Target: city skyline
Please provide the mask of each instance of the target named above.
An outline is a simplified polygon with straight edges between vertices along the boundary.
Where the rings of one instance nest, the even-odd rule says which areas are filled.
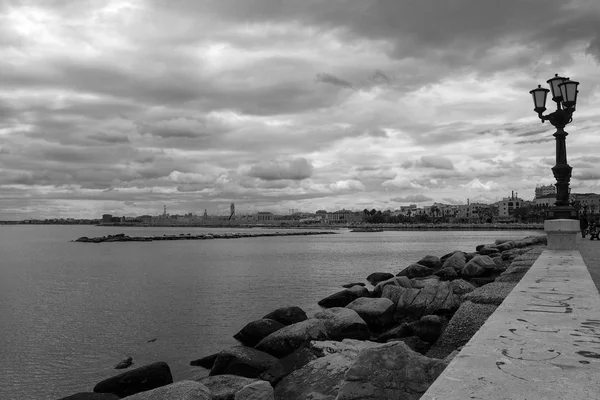
[[[142,215],[167,205],[175,214],[207,209],[226,213],[232,201],[241,210],[280,212],[288,210],[396,209],[409,204],[496,202],[516,191],[522,199],[531,199],[536,185],[555,184],[551,169],[555,162],[554,127],[539,121],[528,92],[557,73],[580,81],[577,110],[567,130],[568,163],[573,167],[572,192],[600,192],[600,156],[589,151],[600,148],[600,73],[600,37],[597,31],[600,3],[592,0],[527,2],[509,0],[501,3],[464,0],[444,4],[437,1],[372,1],[300,2],[275,0],[200,2],[170,2],[154,0],[15,2],[0,0],[0,71],[0,220],[28,219],[44,216],[80,218],[105,214]]]

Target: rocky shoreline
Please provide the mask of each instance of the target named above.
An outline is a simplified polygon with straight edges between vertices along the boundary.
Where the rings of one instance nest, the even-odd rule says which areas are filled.
[[[169,235],[157,236],[128,236],[123,233],[99,237],[82,237],[70,242],[95,243],[118,242],[141,242],[154,241],[177,240],[198,240],[221,239],[232,239],[254,237],[290,236],[309,236],[314,235],[339,234],[336,232],[321,231],[323,232],[285,232],[263,233],[210,233],[194,235],[190,234]]]
[[[91,392],[79,393],[59,400],[112,400],[122,398],[135,400],[169,399],[180,400],[298,400],[419,399],[461,349],[480,328],[521,279],[545,248],[547,236],[535,236],[517,240],[499,240],[492,244],[482,244],[473,252],[454,251],[441,257],[428,255],[394,274],[387,272],[375,272],[366,277],[370,290],[365,282],[343,284],[341,290],[319,301],[322,310],[310,317],[297,306],[282,307],[246,325],[233,335],[241,344],[192,361],[191,365],[210,369],[209,376],[195,380],[184,380],[174,383],[168,365],[162,362],[146,365],[109,378],[97,384]]]

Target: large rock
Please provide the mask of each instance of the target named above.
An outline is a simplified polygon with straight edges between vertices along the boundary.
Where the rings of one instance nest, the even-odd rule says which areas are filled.
[[[413,288],[420,289],[424,288],[426,286],[430,285],[434,285],[434,286],[438,284],[440,280],[439,277],[438,277],[434,275],[430,275],[430,276],[411,279],[411,283]]]
[[[220,353],[216,353],[212,354],[190,362],[190,365],[195,366],[200,366],[207,369],[211,369],[213,366],[215,361],[219,354]]]
[[[101,393],[85,392],[82,392],[58,399],[61,400],[118,400],[119,396],[109,393]]]
[[[346,338],[343,342],[327,341],[311,343],[315,350],[319,349],[323,355],[283,378],[275,387],[275,399],[280,400],[320,400],[324,399],[334,400],[346,372],[362,349],[375,346],[377,343],[366,341],[359,341]]]
[[[278,358],[285,357],[311,340],[324,340],[328,339],[326,328],[322,320],[312,318],[305,321],[299,322],[285,327],[271,334],[262,340],[256,345],[256,349],[270,354]]]
[[[442,268],[433,274],[441,279],[439,280],[448,281],[454,280],[459,278],[459,275],[457,271],[452,267],[444,267],[446,268]]]
[[[489,256],[481,255],[476,256],[465,265],[461,272],[461,276],[470,278],[483,276],[490,273],[494,272],[497,268],[496,263]]]
[[[449,257],[445,260],[442,266],[442,268],[451,267],[458,271],[462,270],[466,263],[466,256],[464,252],[460,251],[456,251]]]
[[[381,298],[386,298],[390,300],[395,304],[397,304],[402,295],[406,289],[406,288],[399,286],[388,285],[383,288],[383,291],[381,295]]]
[[[385,272],[376,272],[371,274],[366,278],[369,283],[374,286],[375,286],[380,282],[393,278],[394,276],[393,274]]]
[[[452,290],[455,295],[460,296],[466,293],[468,293],[474,290],[475,288],[472,284],[462,279],[458,279],[450,282],[450,286]]]
[[[212,398],[210,390],[204,385],[196,381],[184,380],[172,384],[155,389],[139,393],[125,398],[128,400],[162,400],[166,399],[171,400],[211,400]]]
[[[120,374],[104,380],[100,382],[94,387],[93,391],[97,393],[113,393],[120,397],[126,397],[141,392],[153,389],[173,383],[172,375],[169,366],[164,362],[158,362],[140,367]]]
[[[369,291],[365,287],[356,285],[352,287],[335,293],[319,301],[318,305],[325,308],[336,307],[344,307],[356,299],[360,297],[369,297]]]
[[[401,324],[388,330],[384,332],[375,339],[378,342],[386,342],[393,339],[398,339],[411,336],[413,335],[413,331],[408,323],[401,323]]]
[[[372,348],[362,350],[352,365],[346,373],[337,396],[336,400],[375,399],[380,400],[418,400],[447,366],[447,362],[426,357],[413,351],[404,342],[391,342]]]
[[[477,250],[480,255],[487,255],[495,253],[498,253],[500,250],[495,246],[486,244],[481,248]]]
[[[318,357],[312,351],[305,347],[299,348],[301,349],[296,350],[289,355],[278,360],[278,362],[260,375],[260,379],[270,382],[273,387],[282,379],[294,371],[301,368]]]
[[[268,382],[262,381],[257,381],[243,387],[240,391],[236,392],[234,400],[274,400],[274,393],[273,388]]]
[[[342,285],[342,287],[346,288],[350,288],[354,286],[365,286],[365,283],[360,282],[356,282],[354,283],[350,283]]]
[[[360,317],[364,320],[371,329],[378,331],[385,329],[392,324],[396,306],[390,299],[384,298],[358,298],[345,307],[357,312]]]
[[[443,331],[446,320],[442,317],[437,315],[426,315],[419,320],[410,323],[409,326],[413,333],[417,336],[422,340],[429,343],[434,343],[439,337]]]
[[[408,288],[412,288],[411,280],[408,277],[403,276],[399,277],[394,277],[380,282],[374,287],[373,294],[374,297],[381,297],[384,288],[389,285],[403,287]]]
[[[463,296],[463,300],[481,304],[490,304],[499,306],[510,293],[516,285],[516,283],[493,282],[478,288]]]
[[[465,345],[471,338],[481,327],[492,313],[496,310],[497,306],[486,304],[476,304],[469,301],[465,301],[456,312],[441,335],[428,352],[426,356],[443,359],[444,358],[460,347]]]
[[[396,311],[394,317],[394,322],[399,322],[403,321],[407,317],[411,317],[411,314],[408,314],[407,311],[421,291],[423,289],[410,289],[406,288],[402,293],[396,304]]]
[[[423,277],[428,276],[436,272],[432,269],[416,263],[410,265],[398,273],[396,276],[405,276],[409,278]]]
[[[431,255],[428,255],[417,261],[417,264],[419,264],[432,269],[436,270],[442,267],[442,263],[439,257]]]
[[[234,335],[234,338],[241,342],[243,345],[252,347],[254,346],[268,335],[284,327],[285,325],[277,321],[271,319],[263,318],[251,322],[244,326],[239,332]]]
[[[290,325],[307,320],[308,318],[306,314],[300,307],[294,306],[289,306],[287,307],[279,308],[264,316],[262,318],[271,319],[277,321],[287,326]]]
[[[334,307],[317,313],[313,316],[316,319],[322,320],[325,326],[329,339],[336,340],[350,339],[365,340],[370,337],[370,332],[366,322],[362,319],[356,311],[345,307]]]
[[[218,375],[216,376],[209,376],[198,379],[197,381],[206,386],[210,391],[212,396],[212,400],[235,400],[235,394],[245,386],[257,381],[257,379],[247,378],[234,375]]]
[[[500,243],[496,243],[496,246],[495,246],[498,250],[498,251],[502,252],[513,249],[514,247],[514,242],[512,241],[507,241]]]
[[[440,282],[436,285],[428,285],[418,291],[418,293],[410,293],[407,289],[397,304],[395,320],[399,320],[402,317],[409,316],[420,318],[425,315],[436,314],[452,314],[459,306],[459,300],[454,294],[449,282]]]
[[[275,364],[279,360],[271,355],[253,348],[242,346],[236,346],[220,352],[217,357],[209,375],[211,376],[228,374],[241,376],[249,378],[255,378]]]

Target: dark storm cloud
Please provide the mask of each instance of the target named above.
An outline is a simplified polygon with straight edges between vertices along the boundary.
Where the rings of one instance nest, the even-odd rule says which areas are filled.
[[[408,202],[412,202],[416,203],[421,202],[431,201],[433,199],[421,194],[416,194],[418,195],[411,195],[403,197],[396,197],[391,199],[392,201],[405,203]]]
[[[295,158],[297,159],[282,161],[269,161],[259,163],[250,167],[247,175],[264,180],[276,180],[281,179],[302,180],[311,177],[313,172],[313,166],[309,161],[303,158]]]

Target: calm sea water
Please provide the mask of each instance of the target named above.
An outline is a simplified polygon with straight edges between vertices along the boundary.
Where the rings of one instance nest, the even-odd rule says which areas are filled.
[[[170,234],[207,232],[260,231],[256,229],[158,228],[125,228],[82,226],[0,226],[0,400],[56,399],[80,391],[91,391],[96,382],[121,372],[112,369],[117,362],[132,355],[136,366],[163,360],[170,365],[175,380],[191,379],[207,375],[209,371],[188,365],[190,361],[237,344],[232,336],[247,323],[281,306],[298,305],[310,315],[318,310],[317,301],[341,289],[340,284],[364,280],[370,273],[379,271],[396,273],[409,264],[428,254],[440,256],[454,250],[474,251],[476,245],[490,242],[498,238],[519,238],[544,232],[540,231],[407,231],[372,233],[352,233],[344,229],[337,235],[249,238],[226,240],[147,242],[89,244],[68,242],[81,236],[99,236],[124,232],[130,235]]]

